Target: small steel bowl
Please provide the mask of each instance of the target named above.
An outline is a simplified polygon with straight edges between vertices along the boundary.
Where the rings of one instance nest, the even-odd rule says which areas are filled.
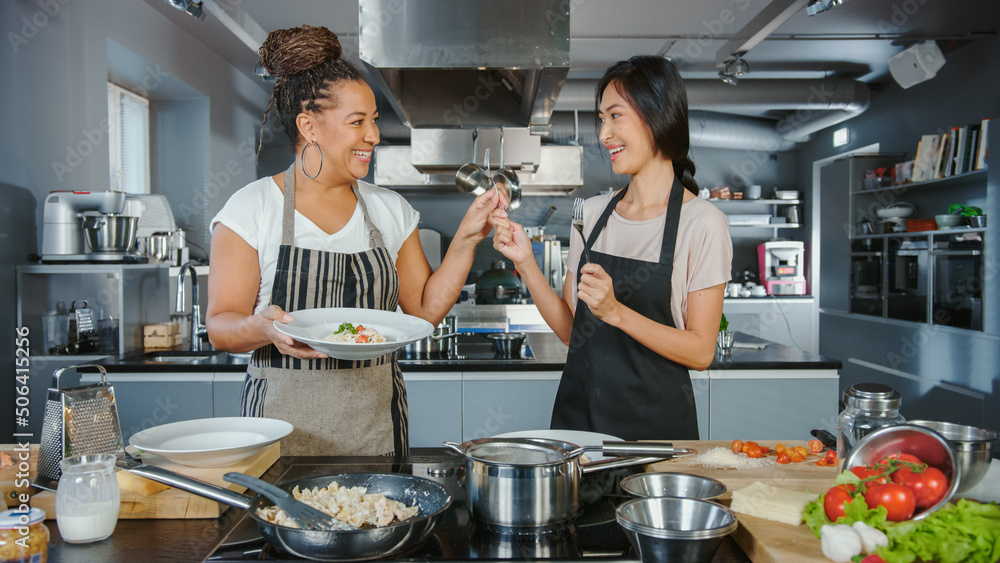
[[[916,420],[908,423],[929,428],[939,433],[949,442],[955,453],[957,463],[960,469],[960,478],[956,492],[961,493],[973,488],[981,481],[988,471],[992,460],[992,443],[1000,438],[997,432],[965,425],[943,422]]]
[[[723,538],[736,530],[738,523],[735,513],[725,507],[707,500],[663,497],[659,498],[640,498],[627,501],[617,508],[616,519],[627,535],[633,547],[643,562],[682,561],[686,563],[706,563],[712,560]]]
[[[949,481],[950,487],[942,499],[934,505],[914,514],[911,520],[920,520],[947,504],[955,493],[961,480],[961,468],[957,465],[954,450],[946,439],[936,431],[926,427],[912,424],[901,424],[881,428],[863,437],[847,455],[844,462],[844,470],[852,467],[873,465],[891,454],[902,453],[914,455],[927,465],[941,470]]]
[[[526,339],[527,335],[523,333],[490,333],[486,335],[492,342],[494,350],[496,353],[504,357],[510,357],[517,358],[521,356],[521,349]]]
[[[726,484],[714,479],[697,475],[674,472],[647,472],[629,476],[621,481],[621,488],[633,496],[641,498],[656,497],[693,498],[697,499],[710,500],[716,499],[727,492]]]

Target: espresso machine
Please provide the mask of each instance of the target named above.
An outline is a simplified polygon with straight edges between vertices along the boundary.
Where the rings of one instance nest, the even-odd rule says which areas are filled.
[[[765,288],[768,295],[806,295],[806,289],[804,243],[799,241],[768,241],[758,246],[758,254],[761,283]]]
[[[141,262],[140,257],[130,252],[134,247],[138,217],[126,215],[127,193],[115,191],[53,191],[45,199],[43,215],[42,258],[43,263],[106,263]]]

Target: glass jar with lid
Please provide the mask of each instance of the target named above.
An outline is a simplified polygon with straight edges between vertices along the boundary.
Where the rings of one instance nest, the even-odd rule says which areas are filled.
[[[837,451],[838,459],[843,460],[854,446],[865,436],[871,432],[880,428],[905,423],[905,419],[899,412],[901,401],[900,393],[886,385],[875,383],[858,383],[845,390],[844,395],[845,408],[838,417],[838,438]]]
[[[50,534],[44,522],[47,513],[38,508],[32,508],[27,512],[13,509],[0,512],[0,563],[45,563],[47,559]]]

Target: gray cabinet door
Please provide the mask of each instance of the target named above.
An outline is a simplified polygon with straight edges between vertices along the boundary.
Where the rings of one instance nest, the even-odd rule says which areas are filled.
[[[213,417],[232,417],[241,416],[240,406],[243,384],[247,373],[239,372],[214,373],[213,390]]]
[[[212,373],[193,374],[174,373],[146,374],[109,374],[109,381],[114,389],[122,433],[126,445],[130,436],[144,429],[176,421],[213,417]],[[93,383],[100,380],[98,376],[87,374],[81,378],[82,383]]]
[[[463,441],[487,437],[502,433],[525,430],[548,429],[561,372],[465,372],[463,384]]]
[[[711,372],[711,401],[710,440],[769,440],[810,439],[810,429],[819,428],[835,431],[838,411],[839,378],[834,370],[802,371],[797,379],[795,370],[752,371],[735,371],[729,379],[722,369]]]
[[[442,373],[404,373],[408,401],[410,447],[440,447],[443,441],[462,441],[462,372],[444,372]]]

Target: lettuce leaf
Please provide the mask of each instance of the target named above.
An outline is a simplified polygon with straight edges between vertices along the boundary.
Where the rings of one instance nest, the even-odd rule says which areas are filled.
[[[909,563],[917,558],[940,563],[991,563],[1000,559],[1000,505],[993,503],[983,504],[960,498],[957,503],[947,505],[919,521],[909,521],[885,527],[890,545],[878,549],[877,553],[888,563]]]

